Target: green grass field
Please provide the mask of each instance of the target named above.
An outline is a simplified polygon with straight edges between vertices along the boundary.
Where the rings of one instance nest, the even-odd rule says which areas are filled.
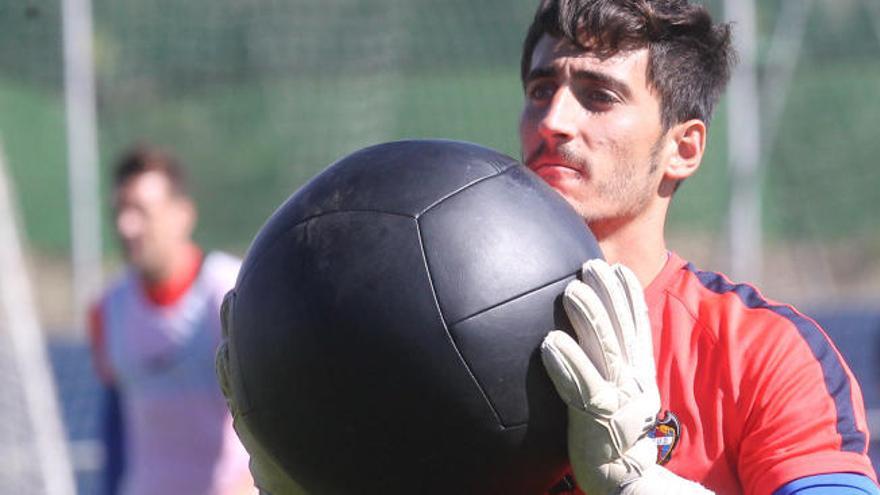
[[[67,176],[65,171],[66,153],[63,103],[59,94],[50,94],[37,88],[19,84],[5,83],[0,81],[0,135],[17,189],[17,194],[28,236],[35,247],[49,251],[66,250],[69,243],[69,217]]]

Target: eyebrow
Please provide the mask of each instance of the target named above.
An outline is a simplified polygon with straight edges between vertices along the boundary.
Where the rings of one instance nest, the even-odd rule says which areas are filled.
[[[549,66],[545,66],[536,68],[530,70],[524,79],[524,84],[526,85],[532,81],[538,79],[551,78],[556,76],[558,71],[555,67]]]
[[[621,80],[601,72],[583,69],[574,71],[573,78],[576,81],[584,81],[600,83],[612,89],[625,98],[630,98],[632,92],[629,86]],[[531,70],[527,75],[524,81],[525,86],[536,79],[551,78],[557,77],[559,71],[556,67],[548,66],[543,66]]]

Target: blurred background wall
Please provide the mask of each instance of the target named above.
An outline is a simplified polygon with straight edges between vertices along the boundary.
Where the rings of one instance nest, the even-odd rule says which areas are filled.
[[[242,254],[265,218],[294,190],[337,158],[366,145],[400,138],[435,137],[473,141],[518,157],[517,121],[522,99],[518,72],[521,41],[536,4],[535,0],[92,0],[97,155],[102,281],[121,265],[109,222],[107,174],[118,151],[134,142],[149,141],[175,149],[190,169],[201,214],[196,238],[205,246]],[[730,220],[742,203],[731,203],[732,185],[742,178],[730,169],[735,151],[756,133],[760,148],[756,171],[750,180],[759,214],[748,229],[759,234],[759,251],[735,259],[758,268],[750,277],[769,297],[794,303],[826,324],[858,371],[870,408],[880,408],[880,316],[880,48],[880,3],[875,0],[763,0],[754,3],[754,99],[758,119],[749,124],[730,118],[731,101],[725,98],[711,126],[708,153],[702,171],[683,185],[673,203],[670,228],[673,248],[703,267],[737,273],[742,271],[732,258]],[[81,473],[100,468],[100,455],[89,450],[89,429],[94,427],[88,407],[89,368],[82,351],[82,302],[74,297],[71,261],[72,233],[68,163],[62,6],[58,0],[0,0],[0,133],[19,206],[39,314],[49,340],[69,430],[76,439]],[[720,18],[725,15],[725,1],[704,1]]]

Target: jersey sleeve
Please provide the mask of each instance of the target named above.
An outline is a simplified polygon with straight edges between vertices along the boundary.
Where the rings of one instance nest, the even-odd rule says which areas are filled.
[[[94,369],[96,374],[103,384],[108,385],[113,383],[113,375],[106,343],[106,336],[100,303],[95,303],[90,308],[88,314],[88,331],[91,348],[91,353]]]
[[[790,481],[818,474],[842,472],[859,473],[876,482],[876,476],[866,453],[869,439],[863,402],[859,385],[838,351],[818,324],[788,306],[766,305],[754,313],[742,317],[738,333],[742,338],[741,350],[731,364],[743,370],[738,399],[742,434],[737,464],[745,494],[769,495]]]
[[[833,473],[829,474],[810,476],[792,481],[775,491],[772,495],[880,495],[880,490],[874,481],[862,475],[847,473]]]
[[[120,487],[126,464],[125,433],[119,393],[115,386],[105,386],[103,390],[100,415],[101,421],[100,439],[104,449],[104,455],[105,461],[102,473],[102,483],[105,493],[109,495],[120,493]]]
[[[211,253],[205,263],[210,266],[210,270],[212,274],[213,283],[217,286],[218,290],[224,294],[234,288],[239,271],[242,263],[240,259],[224,252],[216,251]]]
[[[88,317],[88,332],[94,369],[98,378],[102,383],[99,415],[101,419],[100,440],[105,451],[106,462],[101,474],[101,483],[106,494],[114,494],[119,492],[119,488],[125,465],[125,447],[123,421],[120,405],[119,393],[115,385],[107,349],[105,327],[100,303],[95,303],[89,308]]]

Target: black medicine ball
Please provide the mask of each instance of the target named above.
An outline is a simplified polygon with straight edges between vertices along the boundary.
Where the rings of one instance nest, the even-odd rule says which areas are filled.
[[[258,441],[312,494],[542,494],[558,480],[567,464],[564,408],[541,364],[538,345],[549,330],[568,326],[559,300],[565,284],[576,276],[583,262],[602,255],[582,220],[558,194],[516,160],[475,144],[436,140],[414,140],[375,145],[342,158],[295,193],[271,217],[250,246],[232,296],[229,317],[229,353],[241,372],[229,379],[244,419]]]

